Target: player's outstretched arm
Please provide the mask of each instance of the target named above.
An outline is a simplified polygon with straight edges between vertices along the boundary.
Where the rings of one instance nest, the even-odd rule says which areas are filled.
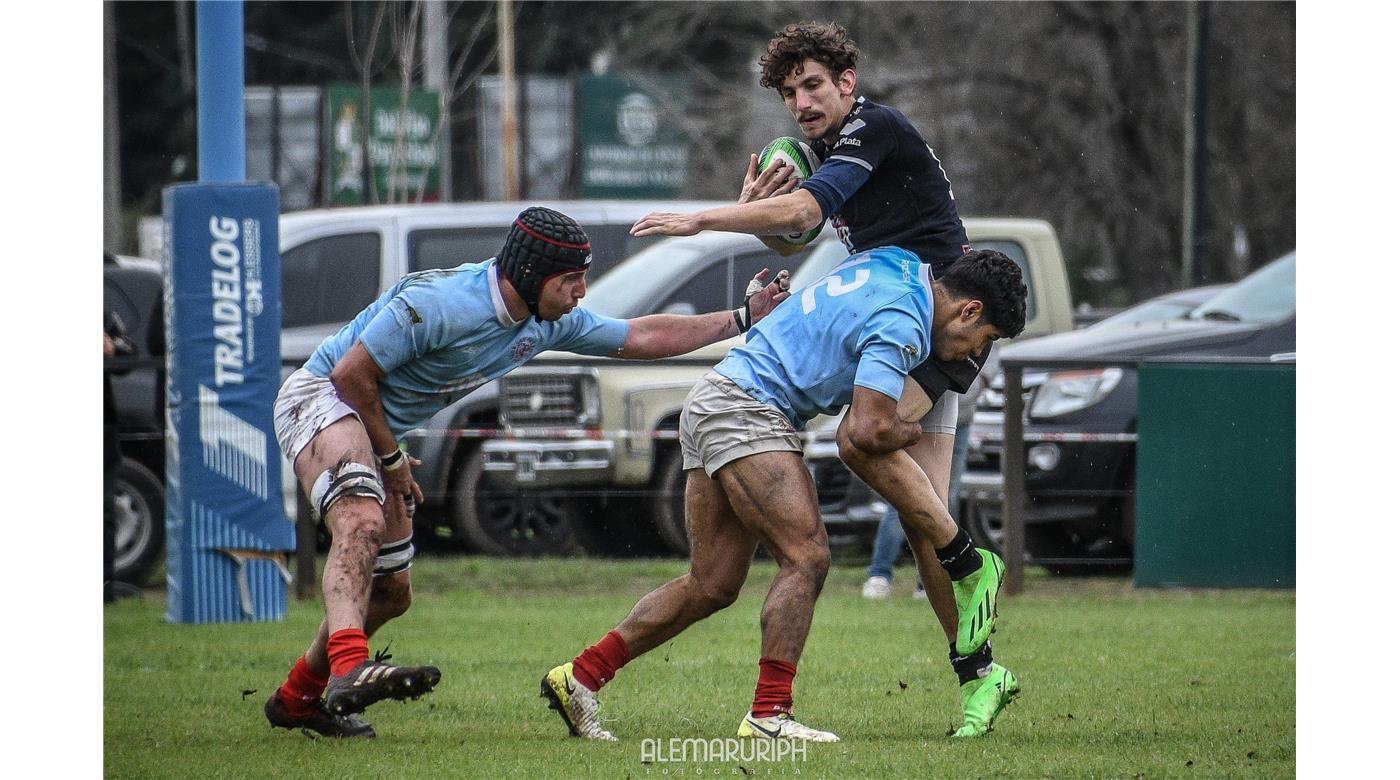
[[[800,189],[793,192],[750,202],[719,207],[689,214],[669,213],[651,213],[639,220],[631,230],[631,234],[638,237],[658,235],[676,236],[693,235],[703,230],[713,230],[753,234],[757,236],[803,232],[820,225],[824,217],[816,200],[807,190]]]
[[[739,309],[698,315],[656,314],[628,320],[628,333],[624,343],[615,356],[626,359],[654,359],[684,354],[709,344],[735,336],[763,318],[791,294],[787,289],[788,271],[782,270],[772,282],[768,282],[770,270],[764,267],[754,278],[746,292],[745,306]]]

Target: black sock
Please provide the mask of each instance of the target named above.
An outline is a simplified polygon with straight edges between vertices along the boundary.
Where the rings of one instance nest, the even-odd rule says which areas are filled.
[[[977,552],[974,544],[969,534],[965,530],[959,529],[951,542],[946,546],[936,550],[940,562],[948,572],[952,580],[960,580],[977,571],[982,566],[982,558]]]
[[[954,672],[957,674],[960,686],[972,680],[983,677],[993,661],[991,642],[988,640],[979,649],[966,656],[959,656],[955,649],[955,645],[951,643],[949,656]]]

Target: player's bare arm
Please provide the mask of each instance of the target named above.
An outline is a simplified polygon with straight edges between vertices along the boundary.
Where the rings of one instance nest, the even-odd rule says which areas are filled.
[[[656,235],[682,236],[695,234],[703,230],[713,230],[761,235],[778,235],[809,230],[821,224],[823,217],[819,204],[807,190],[799,189],[792,192],[745,203],[719,207],[689,214],[667,213],[652,213],[638,221],[631,230],[632,235],[640,237]]]
[[[376,455],[383,456],[398,451],[398,445],[388,425],[380,398],[378,382],[384,375],[361,342],[356,342],[337,363],[331,372],[330,379],[340,397],[359,415]],[[382,470],[386,490],[399,497],[410,496],[420,505],[424,500],[421,490],[411,474],[411,465],[417,465],[414,460],[405,455],[400,466],[385,466]]]
[[[905,422],[896,415],[897,401],[882,393],[868,388],[857,386],[854,390],[850,408],[838,432],[843,431],[850,445],[866,453],[876,455],[888,453],[905,447],[917,442],[922,432],[920,422]]]
[[[626,359],[653,359],[684,354],[706,345],[738,335],[741,331],[738,321],[744,317],[741,310],[716,312],[699,315],[656,314],[628,320],[629,330],[624,343],[615,356]],[[757,284],[759,288],[746,296],[748,325],[758,322],[791,294],[787,288],[788,272],[784,269],[769,283],[770,271],[764,267],[750,284],[750,289]]]

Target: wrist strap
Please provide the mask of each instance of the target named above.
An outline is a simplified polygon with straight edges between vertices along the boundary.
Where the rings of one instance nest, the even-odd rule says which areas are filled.
[[[741,334],[746,333],[749,328],[747,321],[747,301],[745,306],[737,308],[732,312],[736,326]]]
[[[396,449],[391,453],[384,456],[377,456],[382,469],[389,471],[395,470],[401,467],[407,463],[405,455],[401,449]]]

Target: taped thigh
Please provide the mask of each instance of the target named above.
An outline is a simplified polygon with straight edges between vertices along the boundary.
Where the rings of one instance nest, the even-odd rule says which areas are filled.
[[[374,566],[373,575],[377,577],[391,575],[409,569],[416,550],[412,543],[412,533],[401,540],[382,544]]]
[[[960,399],[959,394],[951,390],[947,390],[939,397],[934,405],[930,410],[921,420],[921,427],[924,432],[955,434],[957,429],[957,422]]]
[[[309,502],[316,519],[323,518],[335,502],[347,496],[363,496],[375,498],[382,506],[385,501],[385,494],[377,468],[356,463],[349,462],[323,472],[314,483]]]

